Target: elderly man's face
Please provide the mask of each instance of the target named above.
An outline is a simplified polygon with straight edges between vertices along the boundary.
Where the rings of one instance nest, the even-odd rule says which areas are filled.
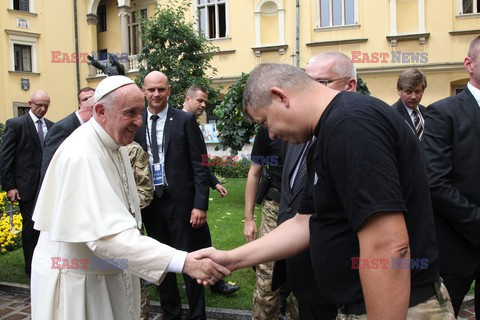
[[[30,107],[33,114],[34,114],[39,118],[43,118],[47,112],[50,104],[50,98],[46,95],[42,93],[37,93],[35,94],[34,94],[29,102]]]
[[[311,78],[318,82],[319,82],[332,89],[340,91],[353,91],[349,89],[348,82],[350,78],[348,77],[338,75],[337,73],[333,71],[336,63],[337,62],[333,59],[329,60],[320,60],[316,61],[312,64],[308,65],[305,71]]]
[[[196,117],[197,117],[201,116],[206,109],[206,104],[208,101],[208,94],[205,93],[200,90],[197,90],[191,97],[187,96],[185,100],[186,108],[188,112],[195,113]]]
[[[103,122],[103,127],[108,134],[120,145],[124,146],[133,142],[135,134],[142,124],[141,114],[143,109],[144,103],[143,95],[139,88],[136,85],[132,84],[123,87],[113,92],[117,95],[114,101],[113,106],[104,110],[104,115],[100,121]]]

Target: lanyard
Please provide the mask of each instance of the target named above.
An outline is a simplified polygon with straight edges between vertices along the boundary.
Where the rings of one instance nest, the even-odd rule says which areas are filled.
[[[162,132],[162,140],[161,153],[163,157],[162,162],[164,162],[164,154],[165,136],[165,125],[166,121],[165,120]],[[152,150],[152,145],[150,132],[149,127],[149,123],[146,124],[146,129],[148,141],[150,146],[150,150]],[[146,120],[151,122],[150,123],[152,122],[152,119],[148,119]],[[158,121],[160,118],[156,120]],[[147,114],[148,116],[148,113]]]

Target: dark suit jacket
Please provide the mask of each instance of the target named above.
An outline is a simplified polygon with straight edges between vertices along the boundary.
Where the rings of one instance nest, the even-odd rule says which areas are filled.
[[[426,125],[423,141],[424,151],[433,207],[435,215],[439,248],[439,263],[441,272],[463,277],[470,277],[480,265],[480,108],[467,88],[456,96],[447,98],[434,103],[428,107],[425,116]]]
[[[80,121],[74,111],[73,113],[69,115],[53,125],[49,130],[46,137],[45,142],[45,146],[43,152],[42,164],[41,173],[41,177],[43,177],[53,156],[60,145],[71,133],[81,125]]]
[[[416,132],[414,124],[411,118],[402,101],[399,99],[396,103],[392,105],[393,108],[398,111],[413,130],[415,132]],[[418,109],[423,117],[425,118],[425,115],[426,107],[422,105],[418,105]]]
[[[211,188],[215,190],[216,185],[220,183],[220,182],[217,178],[213,173],[210,168],[208,169],[209,173],[209,184]]]
[[[318,304],[322,303],[311,263],[310,255],[308,250],[303,252],[284,261],[279,261],[275,262],[274,272],[272,282],[272,288],[280,287],[286,280],[297,299],[311,303]],[[284,143],[284,158],[281,185],[281,198],[278,216],[278,225],[289,219],[293,218],[298,211],[302,196],[303,188],[294,193],[290,187],[290,180],[304,148],[304,144],[296,145]]]
[[[34,200],[39,182],[42,159],[42,149],[35,124],[28,113],[25,115],[7,120],[2,148],[0,166],[2,188],[7,191],[14,188],[18,190],[22,201],[26,202]],[[47,129],[52,126],[53,122],[45,118]]]
[[[164,129],[164,139],[165,143],[164,150],[166,180],[177,212],[183,214],[186,221],[190,220],[191,209],[195,208],[208,210],[209,184],[209,175],[207,166],[202,166],[202,154],[207,154],[201,131],[196,122],[194,115],[174,108],[169,106]],[[145,150],[147,150],[147,110],[145,109],[142,114],[143,123],[141,127],[137,132],[135,139],[142,147]]]

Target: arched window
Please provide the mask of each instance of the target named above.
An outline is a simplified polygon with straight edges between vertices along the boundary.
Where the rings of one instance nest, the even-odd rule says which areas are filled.
[[[277,45],[285,43],[285,19],[284,10],[281,4],[278,0],[260,0],[257,5],[255,15],[255,39],[256,43],[255,46],[258,47],[269,45]]]

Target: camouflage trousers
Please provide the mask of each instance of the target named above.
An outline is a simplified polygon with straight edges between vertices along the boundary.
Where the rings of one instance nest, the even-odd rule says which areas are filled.
[[[446,288],[442,282],[440,289],[441,294],[443,297],[444,303],[440,303],[436,296],[431,297],[431,298],[408,309],[406,320],[455,320],[454,311],[451,301],[450,297]],[[336,320],[367,320],[367,315],[351,315],[343,314],[340,309]]]
[[[150,300],[148,296],[148,288],[149,284],[146,280],[142,279],[140,279],[141,283],[141,309],[140,320],[147,320],[149,319],[150,305]]]
[[[256,266],[256,285],[253,296],[252,319],[259,320],[278,320],[280,308],[280,289],[273,291],[271,289],[272,284],[273,262],[262,264]],[[260,238],[277,227],[277,218],[279,206],[276,202],[269,200],[264,200],[260,227],[259,236]],[[287,319],[298,319],[298,304],[292,293],[290,295],[290,299],[287,299]]]

